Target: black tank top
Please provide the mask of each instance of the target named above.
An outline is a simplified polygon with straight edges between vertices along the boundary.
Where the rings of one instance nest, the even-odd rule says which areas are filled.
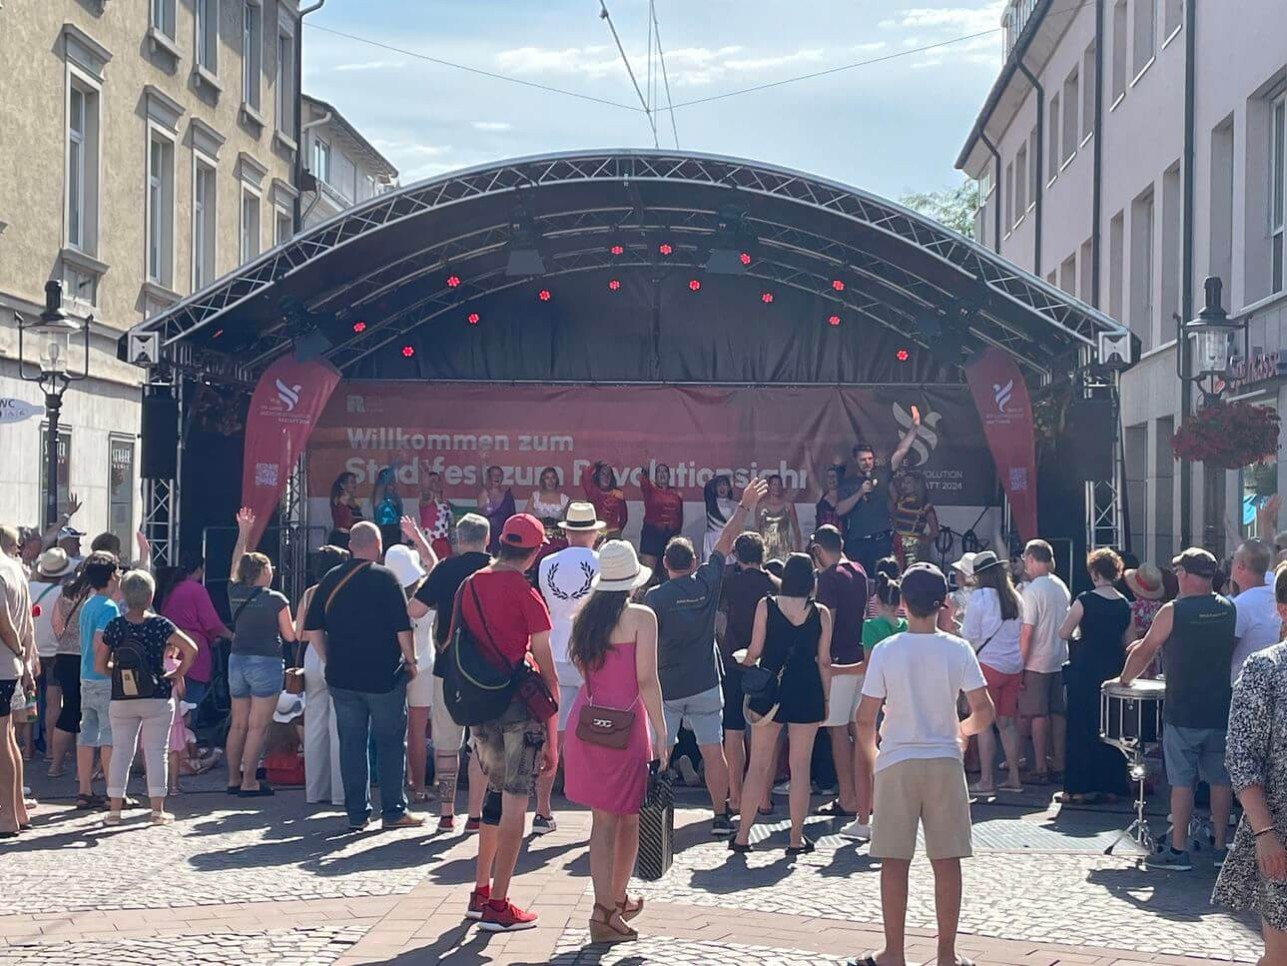
[[[1236,609],[1229,599],[1213,594],[1177,598],[1173,603],[1173,627],[1162,653],[1166,687],[1164,713],[1164,722],[1180,727],[1223,730],[1227,727],[1232,688],[1229,674],[1235,643]]]

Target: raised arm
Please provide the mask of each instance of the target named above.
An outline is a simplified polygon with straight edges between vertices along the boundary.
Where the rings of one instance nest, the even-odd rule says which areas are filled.
[[[424,534],[413,519],[409,516],[404,515],[401,520],[401,531],[404,536],[412,541],[416,549],[422,566],[427,573],[433,570],[439,561],[437,556]]]
[[[56,544],[58,532],[69,523],[71,518],[77,513],[81,506],[81,502],[75,494],[69,494],[68,507],[60,516],[57,521],[44,531],[42,535],[42,549],[48,549]]]
[[[735,539],[742,531],[748,516],[767,492],[768,486],[763,479],[753,479],[744,489],[740,501],[723,528],[712,551],[726,556],[730,553]]]
[[[241,507],[236,516],[236,522],[238,529],[238,536],[232,553],[230,569],[230,581],[235,582],[240,563],[246,553],[253,551],[253,547],[249,545],[249,534],[256,521],[256,514],[248,507]]]
[[[603,492],[598,486],[596,476],[601,463],[596,462],[582,469],[581,484],[588,500],[594,502],[601,498]]]
[[[908,430],[904,435],[891,457],[890,462],[891,472],[896,472],[910,451],[917,437],[921,421],[918,407],[911,407],[912,423]]]

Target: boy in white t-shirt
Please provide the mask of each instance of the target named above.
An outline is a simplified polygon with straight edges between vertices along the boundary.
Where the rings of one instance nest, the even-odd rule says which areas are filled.
[[[856,960],[861,964],[903,963],[910,862],[914,855],[918,825],[923,825],[926,851],[934,870],[939,962],[963,962],[954,953],[962,890],[960,859],[972,855],[970,807],[963,762],[963,744],[992,724],[996,715],[975,653],[965,640],[937,629],[937,620],[949,597],[947,582],[940,569],[928,563],[910,566],[901,579],[901,593],[908,620],[908,630],[879,642],[871,655],[857,716],[859,742],[868,749],[876,744],[876,721],[883,704],[885,715],[876,761],[875,810],[870,855],[881,859],[881,892],[886,948]],[[963,721],[958,721],[957,698],[964,691],[972,714]]]

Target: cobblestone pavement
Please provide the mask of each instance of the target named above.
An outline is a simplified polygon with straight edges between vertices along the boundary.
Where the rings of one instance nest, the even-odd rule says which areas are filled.
[[[637,923],[643,941],[614,948],[586,946],[591,903],[586,848],[590,817],[580,810],[558,809],[560,831],[527,842],[511,898],[541,913],[540,929],[512,935],[480,934],[461,920],[476,848],[471,837],[422,830],[350,835],[338,811],[307,806],[296,789],[250,803],[200,789],[222,785],[217,773],[171,803],[180,820],[169,828],[149,827],[143,811],[120,827],[105,828],[100,813],[76,812],[37,784],[36,829],[0,846],[0,966],[84,963],[123,964],[177,961],[270,964],[444,963],[459,966],[490,964],[775,964],[834,963],[881,944],[877,862],[836,835],[840,823],[815,818],[809,824],[819,852],[790,862],[785,858],[786,820],[755,830],[758,852],[735,857],[709,835],[709,815],[687,791],[678,814],[675,868],[660,882],[634,884],[649,904]],[[1208,905],[1212,869],[1187,875],[1143,873],[1127,858],[1104,857],[1102,849],[1125,816],[1093,812],[1048,814],[1040,800],[976,810],[976,858],[966,863],[961,951],[982,963],[1198,963],[1181,955],[1254,962],[1259,941],[1246,923]],[[916,863],[909,912],[909,962],[932,960],[934,925],[929,868]]]

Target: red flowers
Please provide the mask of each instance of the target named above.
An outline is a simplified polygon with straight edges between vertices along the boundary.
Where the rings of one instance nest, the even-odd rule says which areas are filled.
[[[1274,408],[1241,402],[1221,402],[1205,407],[1186,419],[1171,440],[1174,457],[1230,469],[1235,469],[1263,462],[1275,456],[1278,450],[1280,417]]]

